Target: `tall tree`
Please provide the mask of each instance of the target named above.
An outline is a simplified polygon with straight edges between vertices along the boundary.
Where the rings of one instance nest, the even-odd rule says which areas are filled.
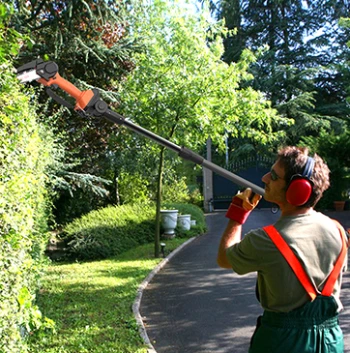
[[[208,22],[209,14],[205,10],[200,14],[190,14],[184,11],[185,4],[177,1],[169,1],[155,0],[147,9],[148,17],[138,23],[137,32],[146,34],[145,51],[135,56],[136,68],[122,86],[121,95],[122,109],[127,116],[146,128],[177,144],[182,144],[193,149],[204,144],[209,135],[219,146],[224,147],[224,134],[240,134],[265,143],[281,135],[272,131],[273,120],[277,124],[283,122],[276,115],[262,95],[250,88],[240,88],[241,83],[251,77],[247,73],[248,66],[255,59],[250,52],[244,51],[241,60],[236,64],[228,65],[221,60],[223,52],[222,37],[225,31],[222,25]],[[157,175],[157,227],[155,235],[155,256],[159,256],[159,222],[165,157],[175,158],[174,154],[166,154],[164,147],[157,148],[148,141],[143,144],[158,162]]]
[[[83,90],[93,87],[99,88],[106,100],[114,107],[118,105],[116,98],[114,82],[118,82],[133,69],[133,64],[130,60],[130,53],[139,49],[138,43],[134,42],[129,32],[129,23],[132,19],[133,14],[136,10],[131,1],[79,0],[66,1],[62,0],[15,0],[15,12],[10,25],[20,32],[30,36],[32,44],[22,46],[16,65],[20,65],[31,61],[39,57],[52,60],[58,64],[60,74]],[[45,119],[49,119],[56,131],[57,140],[63,143],[65,147],[64,163],[60,167],[58,178],[63,182],[56,185],[70,186],[70,192],[65,189],[59,192],[61,204],[56,205],[56,210],[62,210],[62,203],[66,204],[72,199],[70,194],[73,189],[77,200],[86,193],[78,194],[79,186],[83,185],[87,186],[96,184],[103,185],[89,175],[104,176],[104,167],[108,161],[107,157],[111,146],[108,142],[111,137],[118,133],[118,127],[105,121],[80,116],[60,107],[48,97],[43,90],[36,90],[42,104],[38,113]],[[94,198],[89,195],[87,200],[82,200],[86,212],[89,210],[89,204]],[[56,92],[69,101],[63,92]],[[4,0],[4,2],[13,3],[9,0]]]
[[[252,87],[264,92],[281,114],[294,119],[295,123],[289,130],[289,143],[297,143],[300,137],[300,133],[316,135],[321,128],[329,128],[338,120],[349,114],[349,109],[342,102],[344,95],[344,80],[338,69],[344,59],[344,49],[346,37],[346,31],[338,26],[338,21],[341,16],[349,16],[349,1],[292,1],[286,0],[272,1],[221,0],[217,6],[216,14],[218,18],[224,18],[229,29],[236,29],[237,34],[228,37],[225,41],[225,50],[224,59],[228,62],[236,62],[244,49],[250,47],[254,52],[266,47],[252,69],[254,79],[251,83]]]

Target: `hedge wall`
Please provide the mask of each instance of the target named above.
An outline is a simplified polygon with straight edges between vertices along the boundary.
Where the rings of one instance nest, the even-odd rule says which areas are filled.
[[[49,144],[47,140],[43,144],[42,137],[42,132],[36,121],[34,106],[27,95],[21,92],[22,88],[15,77],[10,57],[17,49],[16,43],[19,35],[4,26],[6,9],[1,4],[0,9],[0,116],[0,352],[5,353],[27,352],[26,345],[26,338],[42,325],[43,321],[39,310],[34,304],[40,265],[40,257],[45,239],[41,232],[41,227],[45,220],[45,167],[49,162],[50,156],[48,152]]]

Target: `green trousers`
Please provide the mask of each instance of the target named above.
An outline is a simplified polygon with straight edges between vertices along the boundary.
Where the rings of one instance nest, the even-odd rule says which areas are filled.
[[[265,311],[263,315],[259,317],[257,327],[252,338],[249,353],[344,353],[344,348],[343,335],[338,320],[337,309],[337,305],[333,297],[318,296],[315,300],[306,304],[300,308],[288,313],[277,313]]]

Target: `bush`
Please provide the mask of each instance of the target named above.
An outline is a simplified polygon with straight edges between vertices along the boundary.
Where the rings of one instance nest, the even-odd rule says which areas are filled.
[[[147,204],[140,204],[116,206],[111,206],[98,210],[93,211],[66,225],[62,237],[66,245],[66,260],[93,260],[104,259],[117,256],[126,251],[140,245],[154,241],[155,229],[155,206]],[[204,215],[201,209],[194,205],[178,203],[168,203],[163,206],[178,209],[181,214],[191,214],[191,218],[196,220],[196,226],[189,231],[184,231],[178,228],[176,230],[177,237],[186,237],[199,235],[206,231],[206,225]]]
[[[179,179],[173,176],[167,176],[167,178],[163,185],[162,195],[163,199],[167,202],[173,202],[184,203],[189,202],[190,198],[189,190],[186,183],[186,179],[187,178],[183,177]]]
[[[150,242],[154,239],[155,229],[155,211],[154,206],[135,204],[133,205],[111,206],[99,210],[93,211],[87,214],[67,225],[64,230],[63,238],[66,244],[69,258],[74,258],[80,260],[104,259],[109,257],[116,256],[136,246]]]
[[[27,352],[25,337],[32,336],[43,324],[42,315],[35,304],[35,294],[37,290],[41,266],[41,256],[47,239],[45,226],[47,218],[46,181],[45,169],[50,162],[50,139],[46,137],[43,127],[37,124],[35,110],[35,102],[22,92],[22,88],[13,73],[14,69],[11,64],[10,58],[17,50],[16,42],[20,35],[7,27],[3,22],[7,10],[4,5],[0,5],[0,107],[0,257],[0,353]]]
[[[173,175],[167,175],[166,179],[163,185],[162,198],[166,203],[183,203],[192,204],[196,205],[200,207],[203,203],[203,197],[199,190],[198,185],[192,184],[188,185],[186,181],[188,178],[184,177],[179,178]]]
[[[136,203],[143,203],[148,202],[149,199],[148,182],[136,173],[131,174],[131,173],[122,172],[120,177],[119,184],[119,191],[122,204],[123,203],[131,204]]]

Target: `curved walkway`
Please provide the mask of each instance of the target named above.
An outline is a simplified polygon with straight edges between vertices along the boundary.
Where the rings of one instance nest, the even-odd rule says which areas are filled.
[[[221,269],[216,264],[216,254],[221,235],[227,223],[223,212],[216,212],[206,215],[208,231],[205,235],[191,239],[157,266],[141,285],[133,309],[136,317],[141,328],[142,336],[149,348],[149,353],[244,353],[248,351],[249,341],[255,327],[256,318],[262,311],[254,293],[256,274],[251,274],[240,277],[230,270]],[[345,353],[350,353],[350,275],[348,271],[344,276],[342,299],[345,309],[340,317],[345,339]],[[250,229],[273,223],[280,215],[274,215],[268,210],[254,210],[243,227],[243,234]],[[350,227],[350,211],[342,212],[329,212],[330,217],[337,219],[346,227]]]

